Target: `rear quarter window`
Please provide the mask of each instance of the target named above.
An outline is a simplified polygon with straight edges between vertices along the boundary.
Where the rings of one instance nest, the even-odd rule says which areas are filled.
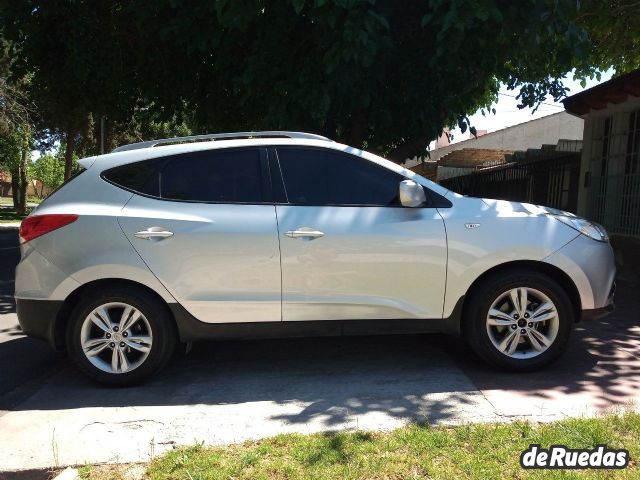
[[[164,159],[155,159],[132,163],[110,169],[103,172],[102,177],[106,180],[118,186],[134,192],[157,197],[159,194],[159,173]]]

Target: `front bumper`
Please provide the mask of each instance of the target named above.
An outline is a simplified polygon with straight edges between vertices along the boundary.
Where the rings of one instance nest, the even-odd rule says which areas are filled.
[[[593,321],[598,320],[610,314],[615,308],[613,301],[610,305],[603,307],[595,309],[583,310],[581,313],[581,321]]]
[[[602,307],[592,309],[582,310],[580,320],[585,321],[593,321],[598,320],[608,315],[615,310],[614,296],[616,287],[615,280],[610,290],[608,299],[606,305]]]
[[[609,243],[599,242],[580,234],[573,240],[543,260],[559,268],[569,277],[575,286],[580,298],[580,311],[600,311],[609,309],[613,302],[616,270],[613,249]],[[592,315],[588,313],[580,317],[585,318]]]
[[[57,350],[62,347],[60,344],[62,339],[57,334],[56,326],[58,317],[63,305],[63,301],[22,299],[16,297],[16,309],[19,323],[23,333],[31,337],[41,339],[47,341],[52,348]]]

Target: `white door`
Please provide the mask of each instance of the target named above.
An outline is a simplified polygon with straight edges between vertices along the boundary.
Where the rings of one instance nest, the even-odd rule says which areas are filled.
[[[281,251],[283,298],[283,321],[349,319],[442,319],[447,256],[444,222],[437,209],[428,207],[406,208],[399,205],[398,186],[404,178],[395,172],[356,156],[331,150],[294,147],[279,147],[277,155],[286,192],[287,203],[276,205]]]

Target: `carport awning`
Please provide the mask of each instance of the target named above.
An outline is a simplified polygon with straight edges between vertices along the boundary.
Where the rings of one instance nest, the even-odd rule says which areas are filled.
[[[633,96],[640,97],[640,70],[636,70],[627,74],[616,77],[608,81],[577,94],[563,100],[563,104],[566,110],[574,115],[582,117],[591,110],[600,110],[606,108],[608,103],[617,104],[626,101],[629,96]]]

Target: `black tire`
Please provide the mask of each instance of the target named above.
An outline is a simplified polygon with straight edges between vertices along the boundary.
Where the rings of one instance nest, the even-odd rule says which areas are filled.
[[[164,367],[175,351],[177,340],[177,335],[174,322],[169,309],[156,297],[143,289],[115,285],[111,287],[93,288],[84,293],[81,300],[72,311],[67,328],[66,345],[70,356],[82,372],[92,379],[104,385],[111,386],[129,386],[137,384],[152,376]],[[147,320],[150,327],[153,339],[148,355],[140,365],[130,371],[115,374],[103,371],[91,363],[83,351],[81,344],[81,332],[84,321],[92,311],[101,305],[113,302],[121,302],[132,306],[139,310]]]
[[[575,321],[575,313],[570,299],[566,292],[557,282],[547,275],[533,271],[519,270],[496,274],[485,281],[472,291],[465,307],[464,330],[464,335],[467,341],[477,355],[491,365],[503,370],[524,372],[537,370],[547,366],[559,358],[566,349],[572,328]],[[546,350],[531,358],[514,358],[498,350],[492,342],[487,331],[487,318],[491,305],[500,295],[509,290],[518,287],[528,287],[543,293],[552,301],[558,314],[558,330],[554,341]]]

